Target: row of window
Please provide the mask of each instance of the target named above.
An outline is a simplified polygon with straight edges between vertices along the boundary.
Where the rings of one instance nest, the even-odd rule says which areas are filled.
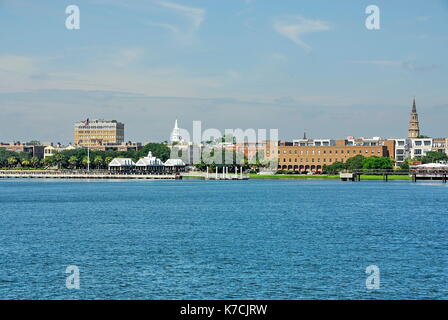
[[[123,130],[88,130],[79,130],[74,133],[79,135],[86,134],[96,134],[115,133],[119,132],[123,133],[125,131]]]
[[[422,141],[417,140],[413,142],[416,144],[414,145],[419,146],[423,146],[421,145],[427,146],[431,146],[431,142],[432,141],[428,140],[423,141],[423,145],[422,142]]]
[[[95,135],[93,136],[78,136],[78,139],[76,140],[91,139],[97,140],[108,139],[124,139],[124,136],[117,136],[113,135],[111,136],[99,135]]]
[[[324,158],[322,162],[327,163],[325,162],[332,163],[332,162],[333,159],[331,158],[328,159],[328,162],[326,158]],[[304,159],[305,158],[300,158],[300,162],[302,163],[305,162],[309,162],[309,160],[308,158]],[[339,162],[343,162],[346,160],[342,158],[340,159],[336,158],[335,157],[334,162],[341,161]],[[291,157],[290,159],[289,157],[288,161],[287,160],[287,158],[283,158],[283,162],[289,162],[293,162]],[[321,162],[321,158],[317,158],[317,162],[319,163]],[[315,162],[315,158],[311,158],[311,162]],[[298,161],[297,157],[294,161],[295,162],[299,162]]]
[[[77,128],[90,129],[96,129],[94,130],[101,129],[115,129],[118,127],[115,125],[106,125],[108,126],[100,125],[87,125],[89,126],[82,125],[78,125]]]
[[[301,149],[300,153],[296,150],[294,150],[294,153],[290,149],[288,153],[285,149],[283,152],[283,154],[300,154],[301,155],[306,154],[306,155],[310,154],[308,149],[305,152],[302,150]],[[345,153],[350,154],[355,154],[357,153],[356,150],[352,150],[352,152],[349,151],[351,150],[346,150]],[[315,150],[312,150],[311,153],[312,155],[316,154],[320,155],[321,154],[321,150],[317,150],[317,153],[315,153]],[[323,149],[322,154],[327,154],[327,151]],[[369,154],[369,150],[365,149],[365,154]],[[333,153],[331,149],[330,151],[329,149],[328,154],[332,154]],[[344,150],[340,150],[340,154],[344,154]],[[375,154],[375,150],[371,150],[371,154]],[[377,154],[381,154],[381,150],[377,150]],[[338,150],[336,150],[335,149],[334,154],[338,154]],[[362,154],[362,150],[359,150],[358,154]],[[278,152],[279,155],[281,153],[279,149]],[[267,151],[267,155],[269,156],[269,151]],[[274,153],[274,151],[271,152]]]

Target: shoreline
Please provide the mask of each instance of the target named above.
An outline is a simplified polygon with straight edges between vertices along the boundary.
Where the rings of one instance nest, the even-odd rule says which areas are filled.
[[[340,179],[340,175],[280,175],[282,174],[276,175],[267,175],[249,174],[249,179],[270,179],[275,180],[279,179],[294,180],[308,180],[306,179],[313,180],[336,180]],[[383,180],[383,175],[363,175],[360,180]],[[404,175],[391,175],[387,176],[389,180],[411,180],[411,177]]]

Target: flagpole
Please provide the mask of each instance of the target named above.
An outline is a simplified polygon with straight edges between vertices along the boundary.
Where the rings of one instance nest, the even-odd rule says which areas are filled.
[[[90,146],[88,143],[87,150],[87,154],[88,158],[87,163],[87,170],[89,173],[90,169]]]

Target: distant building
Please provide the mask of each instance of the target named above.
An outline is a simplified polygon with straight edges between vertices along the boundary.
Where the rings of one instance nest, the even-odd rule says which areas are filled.
[[[371,143],[366,145],[360,144],[353,145],[352,139],[345,140],[335,140],[335,145],[325,146],[299,146],[284,142],[278,144],[276,149],[272,143],[267,143],[265,151],[265,158],[270,159],[277,158],[278,162],[278,169],[301,172],[314,172],[318,173],[322,172],[324,165],[330,165],[336,162],[345,162],[350,158],[359,155],[366,157],[374,156],[395,158],[395,140],[378,140],[376,144]],[[277,155],[274,154],[277,149]]]
[[[404,163],[406,159],[410,158],[410,140],[408,139],[401,138],[399,139],[393,139],[395,142],[395,154],[396,166],[399,166]]]
[[[408,128],[408,138],[417,138],[420,136],[420,132],[419,121],[416,107],[415,98],[414,98],[413,102],[412,111],[411,111],[409,123]]]
[[[95,145],[90,147],[91,150],[108,151],[136,151],[141,150],[143,146],[142,143],[138,142],[134,142],[128,141],[130,142],[124,142],[120,144],[108,143],[99,145]]]
[[[94,120],[90,121],[88,120],[75,123],[74,128],[74,144],[79,146],[88,147],[92,147],[110,144],[115,145],[119,145],[124,143],[124,124],[116,121],[116,120],[109,121],[103,120]]]
[[[448,138],[434,138],[433,141],[432,151],[443,152],[447,154],[448,154]]]
[[[334,146],[336,142],[332,139],[307,139],[305,136],[303,139],[299,139],[293,140],[293,145],[296,146]]]
[[[433,146],[433,139],[431,138],[412,138],[414,139],[409,139],[410,141],[410,158],[412,159],[421,157],[426,156],[427,152],[432,150]]]
[[[29,143],[14,142],[10,143],[0,143],[0,148],[4,148],[9,151],[18,152],[24,152],[28,153],[31,157],[34,157],[39,159],[43,159],[44,157],[44,152],[45,146],[41,145],[36,145]]]
[[[59,152],[66,150],[74,150],[77,148],[72,145],[64,146],[63,146],[60,144],[53,145],[52,143],[51,143],[44,147],[44,158],[50,157]]]

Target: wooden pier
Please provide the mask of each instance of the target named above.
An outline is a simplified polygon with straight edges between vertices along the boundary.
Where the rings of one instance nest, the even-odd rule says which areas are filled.
[[[405,175],[411,177],[412,182],[416,182],[420,180],[430,180],[441,181],[444,183],[446,183],[448,179],[448,170],[442,171],[418,171],[414,170],[406,171],[379,171],[374,170],[372,171],[362,171],[344,172],[340,172],[340,179],[343,181],[361,181],[362,175],[368,175],[381,176],[383,181],[388,182],[390,175]]]
[[[383,170],[354,170],[356,171],[348,172],[340,172],[340,179],[343,181],[361,181],[362,174],[363,175],[369,175],[378,176],[382,177],[382,180],[386,182],[389,181],[389,176],[392,175],[399,175],[408,176],[410,175],[409,171],[403,171]]]

